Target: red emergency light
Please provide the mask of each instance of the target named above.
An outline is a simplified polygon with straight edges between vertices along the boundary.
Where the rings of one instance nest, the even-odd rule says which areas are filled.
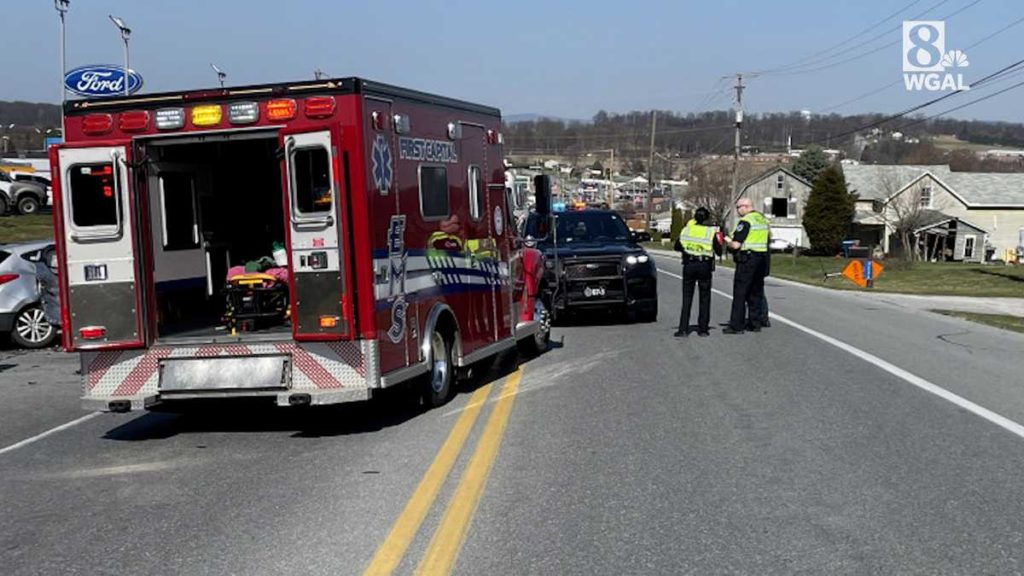
[[[150,117],[149,112],[145,111],[129,111],[121,114],[119,120],[119,129],[124,132],[140,132],[148,129]]]
[[[91,114],[84,117],[82,121],[82,130],[85,134],[92,135],[96,135],[105,134],[111,131],[113,124],[113,117],[109,114]]]
[[[318,118],[327,118],[334,115],[336,107],[336,102],[334,97],[330,96],[319,96],[317,97],[309,97],[304,100],[304,112],[306,117],[311,119]]]
[[[84,327],[79,330],[79,334],[82,339],[89,340],[97,340],[105,337],[105,327],[99,326],[87,326],[89,327]]]
[[[297,102],[293,99],[279,99],[269,101],[266,106],[267,118],[272,121],[284,121],[294,119],[297,109]]]

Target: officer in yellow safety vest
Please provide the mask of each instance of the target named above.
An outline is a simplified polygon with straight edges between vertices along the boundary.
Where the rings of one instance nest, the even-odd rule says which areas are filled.
[[[721,255],[722,247],[717,226],[707,226],[711,213],[703,206],[696,210],[693,218],[683,228],[675,244],[675,249],[682,252],[683,269],[682,280],[683,299],[678,329],[674,337],[686,337],[689,333],[689,321],[695,286],[699,289],[699,306],[697,330],[698,335],[704,337],[709,336],[710,309],[712,274],[714,270],[714,255]]]
[[[769,238],[769,225],[767,219],[760,213],[754,210],[750,198],[740,198],[736,203],[735,208],[740,218],[733,235],[725,238],[737,264],[735,269],[731,315],[728,327],[722,331],[726,334],[741,334],[746,330],[757,332],[761,330],[762,318],[760,312],[764,295],[764,279],[767,274],[767,258]]]

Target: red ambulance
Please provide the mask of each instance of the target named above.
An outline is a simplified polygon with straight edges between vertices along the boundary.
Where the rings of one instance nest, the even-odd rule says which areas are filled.
[[[549,316],[537,294],[542,268],[541,255],[518,240],[504,173],[499,109],[355,78],[328,80],[71,101],[66,104],[66,143],[50,149],[65,350],[79,352],[86,408],[121,412],[204,398],[265,397],[283,406],[318,405],[369,399],[375,391],[414,380],[431,406],[449,399],[457,371],[517,344],[533,351],[547,346]]]

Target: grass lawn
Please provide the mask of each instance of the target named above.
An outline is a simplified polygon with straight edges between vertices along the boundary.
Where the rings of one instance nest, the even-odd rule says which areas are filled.
[[[16,215],[0,216],[0,244],[24,242],[38,240],[47,240],[53,238],[53,222],[51,213],[41,213],[30,215]]]
[[[1024,297],[1024,267],[951,263],[917,263],[910,269],[902,269],[898,262],[881,262],[885,269],[875,282],[874,291],[911,294],[1003,297]],[[824,274],[840,272],[848,261],[844,259],[802,256],[794,259],[790,254],[773,255],[771,276],[840,289],[863,290],[841,276],[823,280]]]
[[[984,324],[1003,329],[1024,333],[1024,318],[1008,315],[986,314],[944,310],[932,310],[935,312],[946,315],[962,318],[971,321]]]
[[[1024,297],[1024,266],[978,265],[954,263],[917,263],[910,270],[900,269],[897,262],[883,262],[884,272],[875,282],[873,291],[910,294],[994,297]],[[771,276],[831,288],[847,290],[863,290],[848,280],[840,276],[824,279],[825,273],[840,273],[849,260],[838,258],[803,256],[795,258],[790,254],[772,254]],[[655,243],[644,243],[647,248],[663,248]],[[728,257],[721,264],[732,267],[733,263]]]

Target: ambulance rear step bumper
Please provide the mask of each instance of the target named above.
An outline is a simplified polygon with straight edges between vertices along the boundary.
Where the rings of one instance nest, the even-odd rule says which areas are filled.
[[[82,399],[82,406],[85,410],[103,412],[125,412],[170,407],[174,405],[213,400],[252,399],[264,398],[280,407],[317,406],[364,401],[371,399],[371,390],[367,388],[355,388],[353,389],[310,391],[275,391],[229,390],[207,391],[187,393],[172,393],[126,397],[88,397]]]

